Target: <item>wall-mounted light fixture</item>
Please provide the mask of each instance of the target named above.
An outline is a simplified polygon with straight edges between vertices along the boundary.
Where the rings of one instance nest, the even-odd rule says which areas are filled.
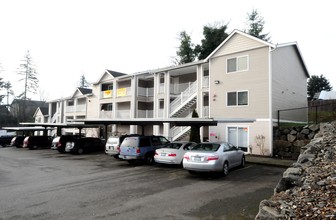
[[[215,80],[214,82],[215,84],[219,84],[221,82],[219,80]]]

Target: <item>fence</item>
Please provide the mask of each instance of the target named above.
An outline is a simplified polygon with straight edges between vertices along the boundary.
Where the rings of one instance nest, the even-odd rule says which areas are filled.
[[[308,106],[306,107],[287,109],[278,110],[278,127],[285,125],[283,124],[291,123],[291,124],[295,123],[308,124],[317,124],[323,122],[328,122],[336,120],[336,100],[313,100],[308,102]]]

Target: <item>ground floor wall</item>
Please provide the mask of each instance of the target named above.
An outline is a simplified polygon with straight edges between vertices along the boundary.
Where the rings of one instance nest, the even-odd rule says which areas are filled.
[[[209,142],[226,141],[231,143],[237,146],[241,149],[245,151],[253,154],[264,155],[272,155],[272,145],[270,144],[272,140],[272,129],[268,121],[256,121],[252,122],[239,122],[231,123],[219,122],[217,126],[213,126],[209,127]]]

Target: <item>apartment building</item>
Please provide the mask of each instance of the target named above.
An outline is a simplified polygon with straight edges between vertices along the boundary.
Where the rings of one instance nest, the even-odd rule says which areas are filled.
[[[47,110],[41,111],[35,113],[40,117],[35,117],[35,122],[42,122],[36,118],[42,118],[41,115],[43,115],[48,119],[43,122],[59,124],[64,123],[70,120],[79,119],[85,119],[87,115],[88,97],[90,97],[92,93],[92,90],[88,88],[79,88],[81,87],[75,89],[74,93],[69,97],[48,101],[48,106]],[[63,128],[62,134],[75,134],[80,131],[76,128]],[[56,130],[50,133],[50,135],[56,135]]]
[[[131,74],[127,74],[114,71],[106,70],[92,86],[92,94],[87,97],[87,119],[106,120],[111,120],[111,125],[108,129],[108,135],[140,133],[139,125],[119,125],[112,120],[121,119],[142,119],[147,122],[152,119],[183,118],[187,121],[190,120],[192,111],[196,110],[200,118],[212,118],[218,122],[217,126],[203,126],[200,130],[202,140],[217,141],[228,141],[248,151],[253,148],[253,153],[260,153],[260,140],[266,149],[261,153],[272,154],[273,127],[277,119],[278,110],[303,107],[307,107],[307,80],[309,74],[297,44],[293,43],[275,45],[261,40],[235,29],[225,41],[204,60],[190,63]],[[162,125],[152,125],[145,123],[144,128],[145,134],[163,135],[173,140],[187,139],[191,127],[175,127],[166,122]],[[307,114],[301,114],[289,113],[280,119],[288,121],[307,122]]]

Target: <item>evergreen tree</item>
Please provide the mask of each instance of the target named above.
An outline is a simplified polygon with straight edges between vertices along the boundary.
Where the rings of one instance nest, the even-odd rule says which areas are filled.
[[[330,91],[332,90],[332,86],[330,84],[329,80],[324,77],[322,73],[320,76],[314,75],[311,76],[308,81],[307,90],[308,96],[311,98],[313,98],[316,92],[317,93],[323,91]]]
[[[84,88],[86,88],[90,86],[90,85],[86,79],[84,74],[82,74],[80,78],[79,87]]]
[[[37,93],[38,85],[39,79],[38,81],[36,68],[35,66],[30,55],[29,51],[28,50],[24,57],[24,59],[20,65],[18,72],[19,75],[24,76],[18,81],[23,81],[24,83],[24,90],[19,96],[20,99],[27,100],[28,98],[28,93],[32,93],[35,94]]]
[[[0,77],[0,93],[3,89],[5,84],[2,77],[1,79]],[[1,104],[3,97],[4,99],[4,95],[2,94],[0,94],[0,102]]]
[[[6,96],[6,105],[9,105],[9,99],[10,95],[14,95],[14,93],[12,89],[11,90],[12,86],[11,84],[8,80],[8,82],[4,83],[3,89],[4,88],[6,92],[5,98]]]
[[[223,25],[220,25],[216,24],[212,26],[211,25],[205,26],[203,27],[203,31],[204,39],[201,40],[201,45],[196,45],[195,49],[194,50],[195,54],[198,58],[200,60],[204,59],[210,55],[228,36],[226,32],[227,28],[227,24]]]
[[[192,124],[191,129],[189,140],[190,142],[194,142],[199,143],[201,142],[200,137],[200,126],[198,125],[193,125]],[[192,118],[197,118],[199,117],[197,112],[194,108],[192,115]]]
[[[178,65],[186,63],[192,62],[195,60],[194,45],[191,41],[191,37],[185,32],[187,31],[182,31],[179,35],[180,45],[177,52],[176,53],[177,55],[176,60],[176,64]]]
[[[248,28],[245,32],[260,39],[265,41],[269,41],[270,39],[267,32],[267,34],[262,34],[264,27],[265,22],[263,17],[260,15],[256,9],[253,9],[252,12],[247,14],[247,22]]]

